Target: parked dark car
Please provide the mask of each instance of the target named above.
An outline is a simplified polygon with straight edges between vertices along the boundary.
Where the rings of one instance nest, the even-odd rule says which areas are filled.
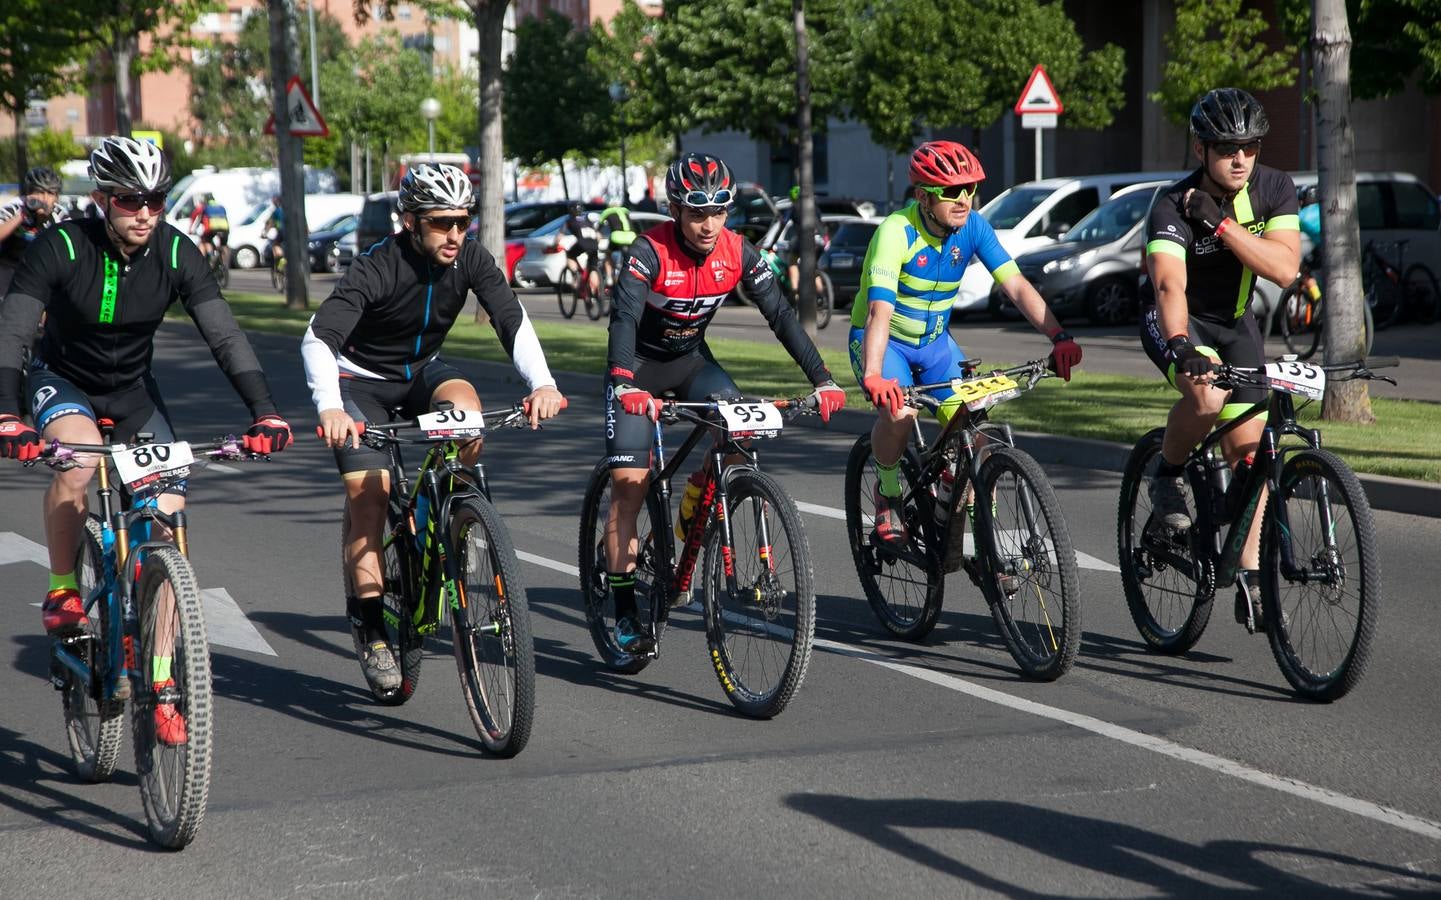
[[[326,223],[318,230],[310,233],[308,247],[313,272],[337,272],[342,264],[340,242],[343,237],[354,232],[358,225],[358,216],[354,214],[345,214]]]
[[[370,194],[363,204],[356,231],[356,247],[358,253],[363,253],[377,242],[401,230],[400,216],[396,205],[398,193],[394,191]]]
[[[831,234],[829,243],[818,259],[818,267],[829,274],[834,290],[835,306],[844,309],[852,305],[859,287],[862,263],[872,239],[883,218],[874,217],[870,218],[851,218],[840,223]]]
[[[529,234],[537,228],[561,216],[567,215],[571,201],[565,200],[551,200],[536,202],[523,202],[507,204],[504,208],[504,238],[509,239],[523,237]],[[605,204],[591,201],[582,203],[587,211],[599,211],[605,208]]]

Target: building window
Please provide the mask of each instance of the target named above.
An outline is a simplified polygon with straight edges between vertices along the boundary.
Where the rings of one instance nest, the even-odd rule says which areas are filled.
[[[66,117],[69,122],[77,122],[80,117],[80,110],[76,108],[70,108],[66,110]]]
[[[411,8],[409,4],[401,4],[396,7],[397,18],[401,21],[409,21],[411,18]]]
[[[450,42],[449,37],[438,35],[433,38],[434,51],[441,53],[447,53],[450,49]]]

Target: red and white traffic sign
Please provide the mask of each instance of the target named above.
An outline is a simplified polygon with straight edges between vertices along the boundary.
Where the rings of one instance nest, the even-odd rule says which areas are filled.
[[[293,75],[287,84],[286,93],[286,108],[289,133],[294,136],[302,136],[327,137],[329,133],[327,125],[314,104],[299,77]],[[275,134],[275,118],[273,112],[265,124],[264,133]]]
[[[1038,64],[1033,70],[1014,108],[1014,112],[1019,115],[1040,114],[1061,114],[1064,108],[1043,66]]]

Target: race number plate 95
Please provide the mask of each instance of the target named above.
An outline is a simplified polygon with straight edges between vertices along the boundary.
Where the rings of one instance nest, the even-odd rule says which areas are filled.
[[[452,409],[422,415],[417,418],[417,425],[427,438],[476,437],[484,435],[485,427],[481,411]]]
[[[776,437],[784,425],[780,412],[774,404],[766,402],[746,402],[719,402],[717,409],[725,424],[728,435],[733,436]]]
[[[1305,397],[1314,400],[1323,400],[1325,387],[1325,372],[1317,367],[1293,361],[1284,362],[1267,364],[1265,368],[1268,385],[1273,389]]]
[[[968,380],[952,380],[951,387],[969,411],[976,412],[990,408],[998,403],[1019,396],[1020,392],[1018,384],[1008,376],[999,374]]]
[[[189,468],[195,460],[188,442],[144,444],[115,450],[111,455],[119,480],[131,491],[166,477],[182,477],[189,474]]]

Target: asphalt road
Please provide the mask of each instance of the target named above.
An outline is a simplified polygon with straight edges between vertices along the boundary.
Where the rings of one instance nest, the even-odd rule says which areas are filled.
[[[110,785],[81,784],[72,773],[35,607],[45,588],[44,568],[26,559],[44,542],[37,509],[47,473],[0,465],[0,624],[8,635],[0,667],[0,894],[358,897],[895,896],[1412,896],[1441,894],[1441,721],[1427,676],[1441,619],[1433,587],[1441,581],[1441,520],[1377,513],[1386,588],[1371,670],[1355,694],[1328,706],[1293,699],[1261,636],[1249,636],[1220,609],[1198,647],[1180,659],[1147,654],[1128,619],[1114,567],[1115,474],[1051,467],[1078,551],[1088,555],[1081,576],[1084,639],[1075,669],[1054,685],[1020,680],[979,597],[963,576],[952,576],[940,627],[919,646],[886,639],[860,595],[836,506],[850,434],[795,428],[764,450],[765,465],[804,503],[819,597],[818,649],[801,692],[779,719],[753,722],[732,712],[709,665],[699,621],[685,613],[667,636],[662,658],[637,677],[614,676],[596,665],[574,579],[576,514],[586,475],[600,452],[600,405],[578,385],[565,384],[573,406],[541,433],[508,432],[488,438],[486,459],[498,503],[516,540],[534,616],[540,706],[531,745],[514,761],[481,754],[441,645],[416,698],[396,709],[370,701],[351,651],[337,577],[338,484],[329,454],[310,438],[268,463],[202,473],[192,484],[192,555],[203,586],[233,600],[224,641],[212,646],[218,736],[209,810],[196,843],[179,855],[149,846],[129,749]],[[201,439],[243,425],[244,413],[191,328],[167,325],[157,347],[158,374],[181,434]],[[294,339],[255,339],[285,412],[303,435],[313,421]],[[464,365],[493,404],[521,393],[489,367]]]

